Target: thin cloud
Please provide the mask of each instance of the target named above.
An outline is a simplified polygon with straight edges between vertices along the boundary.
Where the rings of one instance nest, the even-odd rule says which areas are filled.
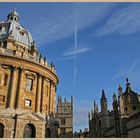
[[[119,72],[115,72],[117,73],[112,77],[110,81],[111,83],[114,82],[118,81],[119,83],[117,84],[120,84],[121,80],[124,84],[124,79],[125,81],[126,77],[128,77],[133,85],[134,89],[140,90],[139,86],[140,80],[140,73],[139,75],[140,69],[140,61],[136,60],[137,61],[132,62],[134,63],[128,64],[124,67],[123,65],[118,71]]]
[[[72,60],[76,57],[74,56],[70,56],[68,57],[58,58],[57,61],[63,61]]]
[[[110,34],[116,32],[121,35],[124,35],[133,33],[140,32],[140,3],[136,3],[134,4],[133,4],[127,7],[123,8],[120,10],[114,13],[108,20],[103,27],[102,27],[98,30],[97,31],[95,34],[95,36],[101,36]]]
[[[77,21],[78,31],[80,31],[92,25],[100,20],[110,12],[111,9],[112,11],[113,6],[111,6],[116,4],[108,3],[75,3],[72,4],[63,6],[62,8],[58,8],[62,6],[57,7],[58,10],[55,12],[54,10],[49,12],[49,14],[47,14],[47,9],[45,15],[45,10],[43,15],[40,15],[40,16],[36,22],[36,24],[32,26],[32,33],[36,40],[41,43],[40,45],[49,43],[53,42],[69,37],[73,35],[74,19],[75,21],[73,14],[74,16],[75,9],[75,5],[77,8]]]
[[[77,59],[76,61],[77,57],[78,56],[75,56],[74,63],[74,69],[73,80],[73,84],[74,88],[76,84],[77,72],[78,72],[77,69]]]
[[[124,64],[112,78],[111,81],[121,79],[119,78],[129,77],[127,76],[131,77],[130,76],[132,77],[132,75],[135,79],[138,75],[138,70],[140,70],[139,62],[140,63],[138,60],[134,61],[133,63],[125,65],[124,67]]]
[[[83,48],[78,48],[77,50],[69,51],[64,53],[63,56],[70,56],[77,55],[90,51],[91,49],[87,47]]]

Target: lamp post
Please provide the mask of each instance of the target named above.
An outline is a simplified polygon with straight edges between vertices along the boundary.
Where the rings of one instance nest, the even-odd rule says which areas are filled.
[[[14,133],[13,134],[13,138],[17,137],[16,136],[16,131],[17,119],[17,114],[15,114],[14,118],[13,116],[14,122],[14,130],[13,128]]]

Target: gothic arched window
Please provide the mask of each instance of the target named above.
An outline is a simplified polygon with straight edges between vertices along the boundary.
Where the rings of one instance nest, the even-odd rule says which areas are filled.
[[[61,124],[64,125],[66,124],[66,119],[64,118],[61,119]]]
[[[23,137],[26,138],[35,138],[35,128],[33,124],[27,124],[24,129],[24,132]]]
[[[0,124],[0,138],[3,138],[4,136],[4,126],[1,122]]]

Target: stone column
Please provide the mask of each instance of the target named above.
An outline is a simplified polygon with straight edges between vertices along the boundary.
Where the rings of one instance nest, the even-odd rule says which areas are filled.
[[[49,83],[50,81],[49,92],[49,115],[51,112],[51,95],[52,97],[51,93],[52,94],[51,90],[52,86],[52,81],[50,79]]]
[[[41,96],[42,82],[42,76],[40,75],[38,75],[37,82],[38,88],[37,86],[36,99],[36,112],[40,112],[41,104]]]
[[[55,101],[54,92],[54,83],[52,83],[51,90],[51,110],[54,114],[54,99]]]
[[[11,71],[9,83],[9,93],[8,104],[9,102],[8,107],[10,107],[14,108],[14,101],[16,94],[16,79],[17,81],[16,77],[17,73],[16,67],[13,66],[11,69]]]
[[[50,80],[50,113],[54,113],[54,85],[53,81]]]
[[[24,72],[22,71],[24,71],[22,67],[20,67],[19,70],[18,83],[17,92],[17,96],[16,100],[17,98],[16,103],[16,108],[20,108],[21,106],[20,101],[21,103],[21,97],[23,90],[23,80]]]
[[[44,84],[45,79],[43,75],[42,80],[42,85],[41,98],[41,113],[44,113],[44,87],[45,89]]]

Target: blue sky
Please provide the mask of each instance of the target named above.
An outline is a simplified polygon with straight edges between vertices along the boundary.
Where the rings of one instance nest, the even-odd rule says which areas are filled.
[[[127,76],[130,80],[132,88],[135,92],[140,92],[140,73],[139,75],[140,67],[140,3],[101,3],[94,2],[90,3],[45,3],[0,3],[0,20],[5,20],[10,11],[16,8],[20,16],[20,23],[30,31],[41,53],[46,56],[48,61],[54,63],[60,80],[57,91],[57,95],[61,95],[69,99],[72,94],[74,97],[74,131],[88,127],[88,113],[93,107],[93,102],[95,99],[99,106],[100,104],[101,91],[104,89],[108,100],[108,105],[110,109],[113,102],[111,102],[113,93],[116,92],[120,83],[125,91],[125,80]]]

